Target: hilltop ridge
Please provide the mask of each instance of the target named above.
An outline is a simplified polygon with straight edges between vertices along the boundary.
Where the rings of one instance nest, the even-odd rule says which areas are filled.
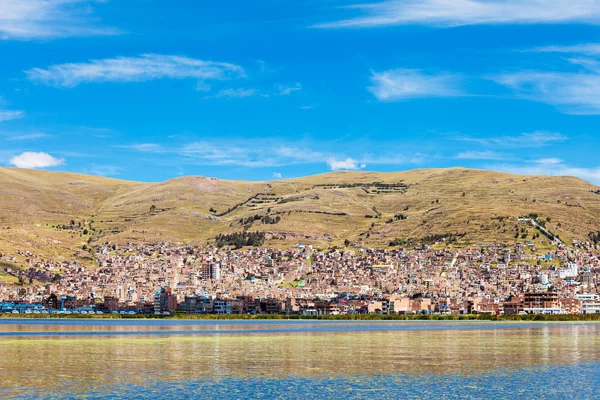
[[[300,242],[325,246],[352,244],[381,247],[412,241],[442,239],[467,243],[498,241],[508,242],[536,240],[542,242],[548,238],[536,236],[536,228],[518,221],[519,216],[535,215],[546,225],[548,230],[566,242],[589,240],[590,234],[600,230],[600,188],[575,177],[525,176],[464,168],[426,169],[387,173],[356,171],[342,171],[297,178],[262,182],[234,181],[195,176],[179,177],[162,182],[146,183],[70,173],[0,168],[0,250],[30,245],[53,254],[72,254],[87,245],[92,246],[97,243],[150,242],[164,241],[177,242],[215,243],[216,236],[247,231],[264,233],[264,245],[284,247]]]

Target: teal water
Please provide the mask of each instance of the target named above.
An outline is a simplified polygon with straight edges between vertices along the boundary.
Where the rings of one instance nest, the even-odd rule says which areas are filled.
[[[0,398],[232,398],[359,399],[398,398],[563,398],[596,398],[600,373],[600,324],[554,324],[478,322],[386,321],[380,322],[350,321],[169,321],[39,320],[0,320]]]

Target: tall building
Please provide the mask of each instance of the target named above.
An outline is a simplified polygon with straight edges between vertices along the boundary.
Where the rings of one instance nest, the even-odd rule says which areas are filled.
[[[177,308],[177,298],[173,295],[170,287],[166,287],[161,289],[156,292],[154,299],[154,313],[162,313],[167,312],[174,313]]]
[[[218,281],[219,281],[221,277],[220,272],[220,264],[218,263],[214,263],[216,264],[211,264],[211,279]]]
[[[104,299],[104,308],[108,311],[112,312],[113,311],[118,311],[119,309],[119,298],[115,296],[105,296]]]
[[[202,280],[220,280],[221,278],[220,263],[203,263],[200,269],[200,276]]]

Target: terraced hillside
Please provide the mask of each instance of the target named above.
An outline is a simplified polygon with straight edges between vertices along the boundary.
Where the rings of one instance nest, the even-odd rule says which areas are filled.
[[[0,250],[35,248],[53,255],[68,256],[99,243],[150,242],[214,242],[218,235],[247,231],[265,232],[265,246],[288,246],[301,242],[324,246],[352,244],[386,247],[393,244],[445,241],[464,243],[529,241],[549,243],[549,239],[526,221],[518,221],[519,216],[533,215],[550,232],[566,242],[589,239],[591,233],[600,231],[600,188],[580,179],[569,177],[523,176],[459,168],[447,169],[427,169],[393,173],[339,172],[287,180],[267,182],[227,181],[201,177],[183,177],[160,183],[140,183],[74,174],[0,168]]]

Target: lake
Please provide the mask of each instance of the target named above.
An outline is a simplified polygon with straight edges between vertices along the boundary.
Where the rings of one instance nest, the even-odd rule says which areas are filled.
[[[457,321],[238,321],[6,319],[0,321],[0,397],[7,398],[201,398],[385,399],[410,398],[596,398],[600,373],[600,324],[564,323],[521,323]]]

